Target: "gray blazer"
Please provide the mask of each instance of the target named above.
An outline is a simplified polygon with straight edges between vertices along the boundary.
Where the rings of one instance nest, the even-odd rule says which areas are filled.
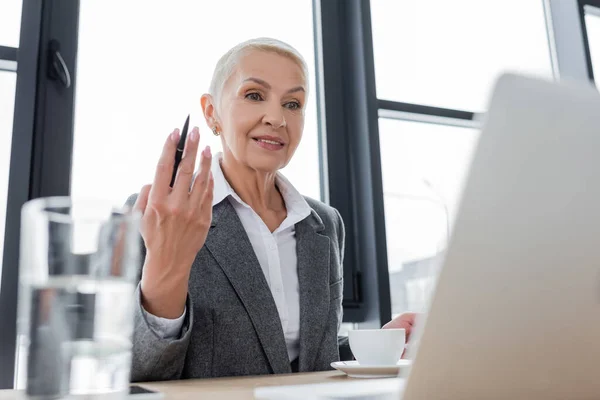
[[[136,293],[135,322],[133,340],[132,381],[144,381],[286,373],[292,373],[280,320],[273,297],[247,235],[233,207],[227,199],[213,207],[213,219],[205,244],[193,262],[188,287],[187,312],[179,340],[163,340],[156,335],[146,321],[141,307],[139,285]],[[331,369],[330,363],[340,359],[337,334],[342,320],[344,229],[343,222],[337,210],[320,202],[306,198],[312,210],[311,215],[296,225],[298,272],[300,299],[300,350],[298,364],[299,371],[315,371]],[[136,195],[128,199],[128,204],[134,204]],[[340,341],[345,353],[347,342]]]

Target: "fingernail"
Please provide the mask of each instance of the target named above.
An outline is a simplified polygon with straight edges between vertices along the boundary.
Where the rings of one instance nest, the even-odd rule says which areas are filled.
[[[176,129],[171,133],[170,138],[173,142],[177,143],[179,139],[179,131],[180,130]]]
[[[205,146],[207,147],[203,150],[203,154],[206,158],[210,158],[212,156],[211,154],[211,150],[210,146]]]
[[[198,128],[196,127],[194,127],[191,132],[190,136],[190,140],[193,142],[197,142],[199,139],[199,135]]]

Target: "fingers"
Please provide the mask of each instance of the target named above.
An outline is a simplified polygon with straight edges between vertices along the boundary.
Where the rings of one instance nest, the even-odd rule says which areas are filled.
[[[157,166],[153,183],[148,197],[153,200],[163,199],[170,193],[170,189],[169,185],[171,180],[177,143],[179,139],[179,130],[177,129],[170,134],[165,143]]]
[[[410,327],[406,327],[405,330],[405,340],[408,342],[410,338],[412,332],[412,328]]]
[[[409,352],[409,346],[411,346],[407,343],[408,344],[405,344],[401,358],[404,359],[407,355],[408,350]]]
[[[214,192],[214,180],[211,172],[209,178],[209,182],[202,201],[202,211],[207,210],[209,210],[210,214],[211,215],[212,215],[212,211]]]
[[[387,323],[381,328],[385,329],[406,329],[408,333],[411,329],[415,322],[416,314],[414,313],[405,313],[398,316],[393,319]]]
[[[134,210],[137,210],[144,214],[147,204],[149,196],[149,195],[152,185],[144,185],[140,191],[140,192],[133,207]]]
[[[183,201],[188,198],[189,193],[191,186],[194,172],[199,143],[199,131],[198,127],[194,127],[190,133],[186,141],[183,157],[178,169],[173,189],[173,196],[179,201]]]
[[[210,171],[211,167],[212,157],[211,151],[208,145],[201,153],[200,170],[196,176],[192,190],[191,196],[192,206],[201,207],[201,204],[204,202],[203,198],[207,189],[209,182]],[[212,198],[211,201],[212,204]]]

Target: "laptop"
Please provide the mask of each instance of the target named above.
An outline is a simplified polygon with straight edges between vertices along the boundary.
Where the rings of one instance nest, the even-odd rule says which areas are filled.
[[[507,73],[497,81],[463,193],[446,256],[429,303],[427,315],[417,322],[412,366],[408,375],[388,380],[359,380],[292,387],[257,388],[254,396],[259,399],[292,398],[301,393],[303,399],[341,398],[423,400],[483,400],[487,399],[570,400],[598,399],[600,395],[600,94],[590,85],[579,83],[556,83]]]

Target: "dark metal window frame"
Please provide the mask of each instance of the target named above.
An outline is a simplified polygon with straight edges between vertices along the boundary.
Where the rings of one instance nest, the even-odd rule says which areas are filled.
[[[17,68],[17,54],[18,50],[17,48],[2,46],[0,44],[0,71],[16,72]]]
[[[391,314],[389,296],[385,233],[379,152],[377,105],[369,2],[361,0],[314,0],[319,88],[321,91],[318,106],[321,112],[320,119],[324,133],[324,153],[328,170],[327,178],[329,203],[340,211],[346,227],[346,248],[344,262],[344,321],[349,322],[360,322],[366,327],[379,327]]]
[[[586,23],[585,19],[586,13],[586,7],[592,7],[598,9],[600,12],[600,0],[578,0],[578,7],[581,26],[581,32],[583,39],[588,76],[591,81],[595,81],[589,41]],[[600,15],[598,18],[600,19]]]
[[[0,329],[0,389],[13,388],[16,348],[16,322],[18,287],[19,241],[21,207],[27,201],[37,197],[69,194],[73,136],[73,106],[75,85],[79,8],[79,0],[23,0],[23,8],[20,33],[20,44],[17,54],[17,81],[7,203],[7,208],[0,301],[0,312],[2,329]],[[62,58],[72,77],[70,87],[66,88],[49,74],[49,45],[51,40],[59,41]]]

